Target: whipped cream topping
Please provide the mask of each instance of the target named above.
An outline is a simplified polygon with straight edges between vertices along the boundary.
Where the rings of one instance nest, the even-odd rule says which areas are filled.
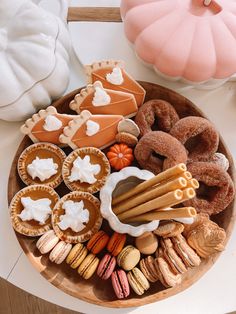
[[[33,220],[37,221],[41,225],[45,224],[46,220],[48,219],[51,214],[52,208],[51,210],[50,204],[51,206],[51,200],[47,198],[40,199],[36,200],[34,200],[29,197],[21,197],[21,202],[24,208],[20,214],[17,216],[23,221],[28,221]]]
[[[87,127],[86,131],[86,135],[88,136],[92,136],[98,133],[100,129],[100,125],[98,123],[91,120],[88,120],[86,123],[86,127]]]
[[[115,67],[112,72],[107,74],[106,76],[106,80],[110,83],[114,85],[121,85],[124,81],[121,69],[119,67]]]
[[[62,126],[62,122],[56,117],[52,115],[48,115],[45,119],[45,122],[43,126],[43,129],[47,131],[54,131],[59,130]]]
[[[54,163],[52,158],[44,159],[40,159],[39,157],[35,157],[37,158],[33,160],[32,163],[27,166],[27,171],[30,176],[34,179],[37,177],[39,178],[41,182],[42,182],[48,179],[57,173],[58,165],[59,164]]]
[[[91,164],[90,161],[90,156],[86,155],[83,160],[79,155],[75,160],[74,159],[73,165],[69,179],[70,182],[79,181],[83,184],[83,182],[91,184],[95,183],[98,180],[94,177],[100,172],[101,166],[98,164]]]
[[[67,200],[69,201],[65,201],[62,207],[65,211],[65,215],[61,215],[60,217],[60,221],[58,224],[61,230],[65,230],[69,228],[70,228],[75,232],[79,232],[85,228],[85,227],[84,223],[88,223],[89,219],[89,211],[85,208],[84,207],[84,203],[82,200],[79,202],[75,202],[71,200]]]
[[[95,86],[95,91],[94,96],[92,102],[93,106],[105,106],[111,103],[111,99],[107,92],[102,88],[97,86],[96,88]]]

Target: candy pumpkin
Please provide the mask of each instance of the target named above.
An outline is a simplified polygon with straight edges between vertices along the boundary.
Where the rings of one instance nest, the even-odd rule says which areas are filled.
[[[114,169],[119,170],[120,170],[130,165],[134,159],[133,152],[134,151],[125,144],[114,144],[116,145],[112,146],[107,154],[110,164]]]

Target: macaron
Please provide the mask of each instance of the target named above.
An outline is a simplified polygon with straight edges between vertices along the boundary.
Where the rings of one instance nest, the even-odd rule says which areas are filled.
[[[153,282],[153,283],[159,280],[158,272],[156,268],[155,261],[155,260],[152,256],[148,256],[140,261],[140,268],[145,277],[149,280],[147,281]]]
[[[56,235],[53,230],[49,230],[41,236],[38,240],[36,244],[36,246],[39,250],[41,254],[45,254],[51,251],[55,246],[58,243],[59,239]]]
[[[61,264],[66,258],[72,248],[72,244],[64,242],[65,241],[60,241],[53,249],[50,254],[49,257],[50,261],[55,263],[57,264]]]
[[[127,276],[124,270],[120,269],[118,270],[113,272],[111,276],[112,285],[115,293],[118,299],[122,299],[128,297],[130,293],[130,289],[128,281]]]
[[[122,249],[122,250],[119,255],[118,254],[117,261],[118,265],[124,269],[124,270],[128,271],[134,268],[138,263],[140,259],[140,253],[138,249],[131,245],[129,245]]]
[[[107,250],[114,256],[116,256],[120,253],[124,246],[126,241],[126,234],[122,234],[115,232],[114,232],[109,241],[107,246]]]
[[[116,258],[110,255],[111,254],[106,254],[102,259],[99,264],[99,265],[97,269],[97,274],[101,279],[106,280],[110,277],[115,268],[116,264]]]
[[[134,291],[135,293],[139,295],[143,295],[145,291],[149,289],[150,287],[150,285],[148,281],[144,275],[141,271],[141,270],[135,267],[127,274],[128,280],[131,287]]]
[[[72,249],[66,259],[66,263],[70,265],[71,268],[75,269],[80,266],[80,265],[83,261],[87,255],[88,251],[86,247],[81,243],[77,243]]]
[[[157,250],[158,244],[158,240],[156,236],[156,235],[151,232],[145,232],[144,234],[140,236],[135,239],[135,245],[142,254],[149,255],[153,254]]]
[[[104,231],[100,230],[100,231],[93,235],[92,237],[87,244],[87,249],[93,253],[93,254],[97,254],[99,253],[106,247],[109,240],[109,237]]]
[[[98,266],[99,262],[99,260],[94,254],[90,253],[83,261],[80,265],[78,269],[78,273],[86,280],[92,277],[92,276],[95,272]]]

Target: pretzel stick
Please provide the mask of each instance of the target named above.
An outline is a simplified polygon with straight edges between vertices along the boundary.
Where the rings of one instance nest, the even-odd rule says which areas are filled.
[[[195,179],[194,178],[190,180],[187,182],[187,187],[192,187],[190,188],[198,189],[200,185],[199,186],[199,182]]]
[[[129,218],[124,220],[125,223],[140,222],[147,222],[155,220],[168,220],[178,218],[180,218],[195,217],[197,213],[196,212],[195,208],[191,207],[182,207],[184,208],[179,208],[168,210],[157,212],[157,211],[144,214],[135,217]]]
[[[115,205],[137,194],[142,192],[156,184],[167,180],[172,177],[175,177],[180,174],[186,171],[186,169],[187,169],[185,164],[182,163],[177,165],[162,172],[157,175],[149,180],[143,182],[135,187],[129,191],[117,197],[112,200],[112,205]]]
[[[122,213],[128,210],[129,209],[141,204],[142,204],[155,198],[177,189],[181,189],[187,186],[187,180],[181,177],[180,177],[172,181],[170,181],[165,184],[158,186],[158,185],[154,188],[151,190],[144,193],[141,193],[134,197],[120,203],[112,209],[115,214],[117,215]]]
[[[184,192],[179,189],[176,190],[168,193],[166,193],[166,194],[156,198],[144,204],[141,204],[129,210],[118,215],[119,220],[123,220],[143,214],[158,208],[169,207],[170,207],[172,203],[181,202],[181,201],[183,197],[183,193]]]

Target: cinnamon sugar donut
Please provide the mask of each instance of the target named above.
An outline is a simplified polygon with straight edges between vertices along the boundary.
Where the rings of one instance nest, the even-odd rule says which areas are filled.
[[[219,135],[217,131],[211,122],[206,119],[200,117],[190,116],[182,119],[177,122],[170,131],[170,134],[180,141],[184,145],[188,152],[188,158],[192,161],[202,161],[207,160],[217,151],[219,143]]]
[[[141,167],[151,171],[155,174],[157,174],[166,169],[174,166],[180,163],[187,163],[187,154],[185,149],[183,145],[175,138],[167,133],[160,131],[152,131],[143,136],[140,140],[136,146],[134,153],[137,160]]]
[[[141,137],[147,133],[151,131],[158,130],[166,132],[169,132],[174,125],[179,119],[179,117],[173,106],[169,103],[163,100],[155,99],[156,100],[151,100],[142,105],[139,110],[135,118],[136,123],[140,129],[140,133]]]
[[[191,206],[195,207],[198,212],[209,214],[209,215],[216,214],[226,209],[229,204],[233,201],[235,192],[234,185],[233,181],[229,175],[220,165],[210,162],[195,162],[188,164],[188,170],[192,173],[193,177],[197,179],[200,184],[200,189],[196,190],[197,194],[195,198],[184,202],[184,206]]]

